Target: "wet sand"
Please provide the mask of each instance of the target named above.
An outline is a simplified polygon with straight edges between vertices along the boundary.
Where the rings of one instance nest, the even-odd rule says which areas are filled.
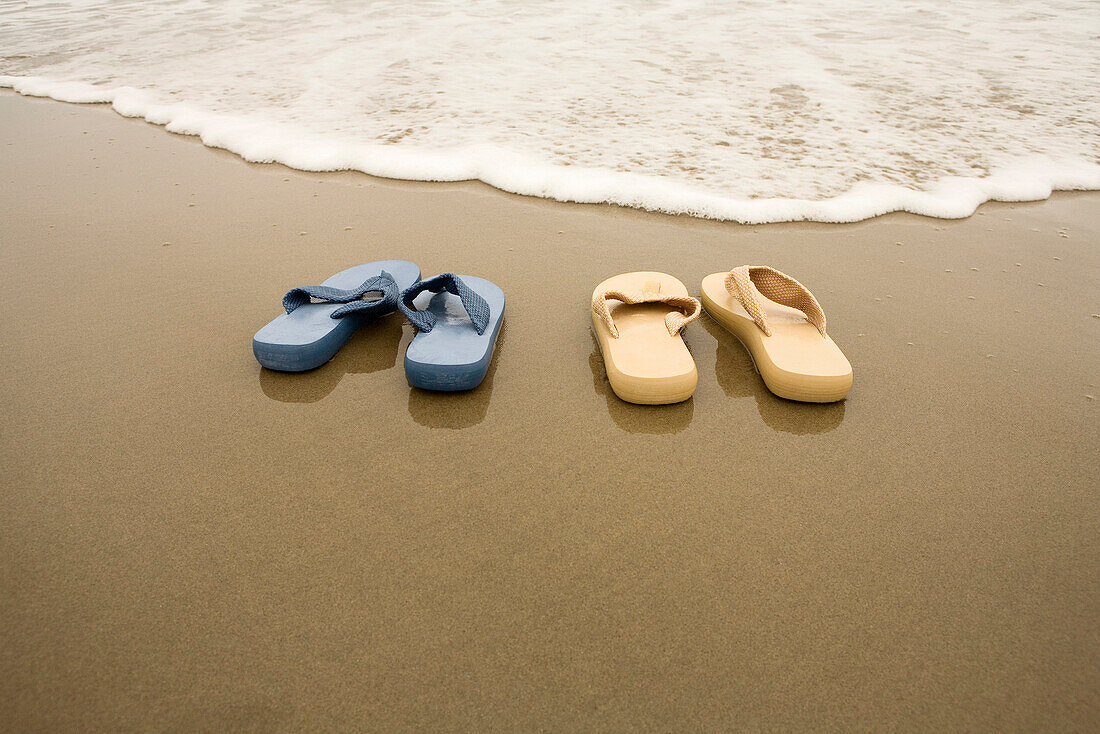
[[[1058,194],[1043,203],[987,205],[966,221],[941,221],[899,214],[861,223],[748,226],[508,196],[481,184],[420,184],[256,165],[98,106],[76,106],[0,93],[0,284],[3,288],[0,461],[0,728],[13,731],[138,730],[709,730],[1089,731],[1100,725],[1100,497],[1097,366],[1100,356],[1100,193]],[[703,275],[741,264],[772,264],[813,289],[856,373],[848,401],[828,406],[791,404],[767,393],[737,340],[704,317],[685,331],[701,377],[693,400],[673,407],[631,407],[612,396],[591,331],[587,300],[597,281],[628,269],[673,272],[696,294]],[[438,395],[409,389],[400,363],[413,329],[396,315],[358,334],[330,364],[303,376],[263,372],[251,356],[250,335],[279,312],[282,293],[357,263],[386,257],[416,260],[426,275],[449,270],[491,278],[507,292],[508,313],[489,378],[472,394]]]

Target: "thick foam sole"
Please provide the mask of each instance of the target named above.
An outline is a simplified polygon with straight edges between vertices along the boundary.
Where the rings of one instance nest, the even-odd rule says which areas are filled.
[[[848,395],[853,381],[853,372],[849,362],[830,337],[821,335],[813,325],[808,323],[800,312],[770,301],[764,302],[773,336],[766,336],[737,301],[725,289],[725,273],[714,273],[703,280],[701,298],[704,308],[713,319],[736,336],[749,353],[759,374],[771,392],[780,397],[800,402],[827,403],[842,400]]]

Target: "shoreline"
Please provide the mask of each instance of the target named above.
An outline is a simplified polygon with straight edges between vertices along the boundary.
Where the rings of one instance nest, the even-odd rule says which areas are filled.
[[[0,123],[10,135],[0,150],[0,282],[9,296],[0,332],[9,362],[0,379],[0,410],[10,421],[0,440],[1,660],[0,718],[19,729],[419,729],[440,730],[771,729],[1092,730],[1100,718],[1096,645],[1100,455],[1097,407],[1100,193],[1061,193],[1037,204],[986,203],[971,218],[945,221],[898,213],[850,224],[741,225],[606,206],[560,203],[498,192],[483,183],[418,183],[256,164],[100,108],[1,94]],[[696,296],[703,276],[742,264],[770,264],[812,289],[856,374],[848,400],[828,406],[783,402],[765,390],[743,347],[705,315],[684,330],[700,376],[694,399],[667,408],[625,405],[610,392],[587,310],[593,285],[616,273],[647,268],[677,275]],[[251,354],[250,336],[277,313],[285,290],[380,257],[415,260],[426,276],[445,271],[482,275],[505,289],[508,309],[488,378],[471,394],[438,395],[408,388],[400,362],[413,330],[396,315],[359,332],[329,365],[299,376],[262,371]]]
[[[656,213],[751,225],[806,222],[821,223],[855,223],[892,213],[907,213],[939,219],[962,219],[973,215],[983,203],[1017,203],[1045,201],[1055,192],[1100,191],[1100,163],[1028,157],[981,178],[948,176],[921,190],[883,183],[857,182],[845,192],[823,199],[773,198],[733,198],[644,175],[600,169],[588,169],[522,160],[523,175],[516,172],[518,156],[506,150],[485,149],[480,155],[406,150],[380,144],[333,145],[307,135],[287,134],[279,124],[260,124],[240,118],[200,111],[188,106],[156,103],[151,94],[132,88],[105,89],[80,82],[59,82],[37,77],[0,76],[0,90],[9,89],[16,94],[74,104],[104,104],[123,117],[140,119],[176,134],[198,137],[206,147],[227,151],[250,163],[281,164],[303,173],[352,172],[389,180],[433,183],[480,182],[502,192],[566,203],[610,205]],[[411,170],[433,171],[410,176]]]

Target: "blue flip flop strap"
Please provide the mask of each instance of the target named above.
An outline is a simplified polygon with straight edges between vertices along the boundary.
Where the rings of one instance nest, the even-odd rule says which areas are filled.
[[[311,303],[313,299],[326,302],[347,304],[335,310],[330,314],[330,318],[339,319],[352,313],[377,312],[384,313],[392,311],[397,307],[399,294],[397,283],[389,273],[382,271],[380,275],[371,277],[355,288],[346,290],[325,286],[306,286],[292,289],[283,297],[283,306],[288,314],[302,306]],[[382,299],[375,301],[365,301],[359,300],[368,292],[382,292]]]
[[[414,299],[425,290],[435,293],[445,291],[459,297],[464,308],[469,316],[479,336],[485,333],[490,317],[490,308],[487,301],[452,273],[445,273],[420,281],[402,292],[398,307],[410,322],[423,332],[430,332],[435,325],[436,317],[432,312],[416,310],[413,304]]]

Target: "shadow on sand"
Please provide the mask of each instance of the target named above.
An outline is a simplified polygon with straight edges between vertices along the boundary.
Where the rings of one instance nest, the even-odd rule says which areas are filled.
[[[844,401],[826,404],[804,403],[779,398],[769,391],[760,377],[748,352],[736,337],[705,315],[698,321],[717,340],[716,363],[715,368],[717,381],[727,396],[735,398],[752,397],[756,400],[758,411],[765,424],[776,431],[798,435],[819,434],[831,431],[839,426],[844,417],[845,405]]]
[[[592,334],[593,348],[589,361],[596,393],[605,397],[610,416],[618,427],[630,433],[641,434],[669,434],[681,432],[691,423],[694,410],[694,399],[671,405],[638,405],[626,402],[616,396],[608,380],[602,354],[594,334]]]
[[[494,378],[504,347],[507,324],[506,319],[501,325],[498,335],[492,360],[484,380],[478,387],[470,391],[454,392],[438,392],[409,387],[408,408],[410,415],[416,423],[429,428],[459,430],[473,426],[481,422],[486,416],[491,396]]]
[[[403,318],[398,314],[389,314],[358,330],[332,360],[317,369],[301,373],[284,373],[261,368],[259,378],[261,389],[267,397],[281,402],[300,403],[316,402],[330,394],[346,374],[367,374],[395,367],[402,334]]]

